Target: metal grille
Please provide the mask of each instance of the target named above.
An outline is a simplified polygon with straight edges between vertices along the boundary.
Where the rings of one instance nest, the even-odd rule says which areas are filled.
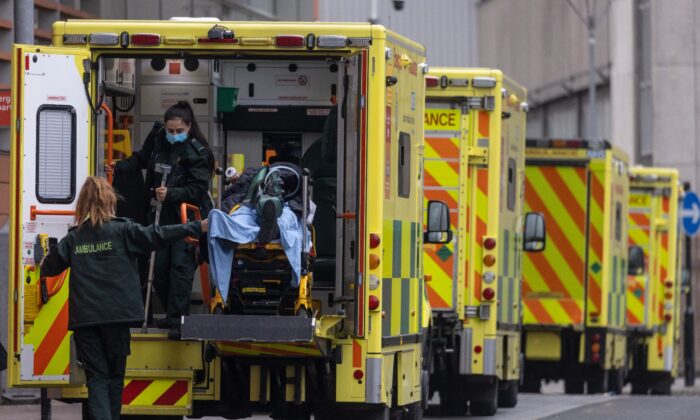
[[[38,150],[37,163],[37,198],[43,202],[71,202],[75,194],[74,175],[74,164],[75,112],[72,107],[45,107],[39,109],[37,129],[38,134],[37,145]]]

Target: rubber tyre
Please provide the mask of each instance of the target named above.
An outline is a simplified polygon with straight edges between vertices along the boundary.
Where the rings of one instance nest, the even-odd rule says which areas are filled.
[[[610,371],[608,379],[608,387],[609,391],[613,393],[618,395],[622,394],[622,389],[625,383],[624,380],[624,371],[621,369],[614,369]]]
[[[526,376],[523,382],[519,387],[519,392],[524,393],[541,393],[541,381],[539,380],[528,379]]]
[[[498,407],[509,408],[515,407],[518,402],[518,397],[519,381],[517,380],[502,381],[503,387],[498,389]]]
[[[582,380],[574,379],[566,379],[564,388],[565,394],[574,395],[578,395],[583,394],[584,390],[584,383]]]
[[[440,416],[464,416],[467,411],[467,403],[466,396],[458,393],[461,390],[457,389],[449,392],[440,392]]]
[[[421,402],[415,402],[417,403],[410,404],[404,407],[402,411],[401,420],[423,420],[423,406]]]
[[[610,371],[604,371],[596,377],[587,381],[587,394],[591,395],[594,394],[603,394],[608,392],[609,378]]]
[[[649,393],[649,389],[645,386],[636,383],[632,383],[631,390],[631,394],[634,395],[646,395]]]
[[[493,416],[496,414],[498,406],[498,398],[495,398],[491,401],[486,401],[470,402],[469,408],[471,416]]]

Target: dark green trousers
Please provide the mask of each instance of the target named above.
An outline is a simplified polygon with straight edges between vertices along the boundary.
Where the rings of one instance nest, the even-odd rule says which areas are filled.
[[[166,316],[170,325],[180,324],[180,316],[189,315],[191,294],[194,274],[197,266],[193,247],[181,240],[156,253],[154,277],[154,287],[157,295],[166,311]]]
[[[127,357],[130,353],[130,333],[128,324],[109,324],[99,326],[79,328],[74,331],[73,335],[78,359],[83,365],[85,370],[88,390],[88,411],[92,420],[118,420],[120,416],[122,396]]]

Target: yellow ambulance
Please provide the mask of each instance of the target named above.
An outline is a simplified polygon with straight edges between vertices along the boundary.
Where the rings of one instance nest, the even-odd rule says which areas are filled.
[[[523,250],[541,251],[544,246],[544,220],[539,213],[523,213],[523,184],[525,169],[525,129],[527,105],[526,90],[497,70],[432,67],[426,79],[425,148],[423,175],[425,206],[434,200],[445,201],[450,209],[451,230],[454,234],[449,243],[424,245],[424,269],[427,295],[432,309],[428,355],[430,370],[430,392],[439,392],[441,413],[445,415],[465,415],[468,404],[471,415],[494,415],[498,407],[516,406],[521,370],[521,283]],[[523,236],[523,223],[528,234]]]
[[[681,237],[678,213],[680,190],[678,170],[648,167],[633,167],[630,172],[629,221],[629,258],[627,284],[627,304],[626,317],[629,330],[629,370],[627,379],[631,384],[633,394],[670,394],[673,381],[677,375],[680,355],[680,316],[681,294],[680,243]]]
[[[285,418],[341,418],[388,419],[392,411],[407,419],[420,418],[423,405],[422,339],[423,263],[423,125],[425,53],[423,46],[375,24],[248,22],[182,19],[175,21],[120,21],[98,20],[60,21],[53,25],[52,46],[14,45],[12,60],[12,119],[8,382],[11,387],[49,387],[49,397],[68,402],[84,402],[87,394],[67,327],[68,275],[46,282],[36,267],[39,245],[47,238],[60,239],[72,224],[77,190],[88,175],[101,174],[105,163],[113,159],[115,129],[138,147],[165,109],[179,100],[189,101],[219,163],[233,156],[249,166],[259,166],[271,149],[283,142],[301,162],[313,146],[322,153],[311,161],[331,167],[312,172],[313,200],[319,204],[313,226],[315,245],[309,272],[314,313],[295,316],[232,314],[209,314],[212,289],[204,280],[192,303],[192,316],[183,318],[183,341],[167,341],[164,329],[134,330],[122,402],[124,414],[246,417],[261,409]],[[449,237],[448,208],[437,201],[428,210],[427,238],[440,242]],[[483,343],[485,348],[504,338],[493,336]],[[496,323],[495,306],[489,322]]]
[[[547,224],[547,247],[543,253],[530,253],[525,255],[523,278],[523,343],[525,362],[523,391],[539,392],[542,380],[564,380],[566,393],[621,391],[624,381],[627,350],[625,301],[628,252],[627,245],[627,215],[629,184],[628,158],[625,153],[605,141],[547,139],[543,140],[527,140],[525,179],[525,210],[542,212]]]

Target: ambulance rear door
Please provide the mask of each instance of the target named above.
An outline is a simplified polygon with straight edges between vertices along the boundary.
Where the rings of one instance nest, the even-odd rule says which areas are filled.
[[[68,272],[53,278],[42,278],[38,266],[49,238],[60,240],[72,225],[75,206],[80,186],[88,174],[90,158],[93,152],[89,147],[91,112],[87,94],[90,90],[90,80],[84,80],[84,71],[91,72],[90,51],[48,47],[16,45],[13,52],[13,119],[15,127],[12,138],[12,167],[10,264],[9,347],[10,384],[15,385],[43,386],[65,384],[69,378],[70,334],[67,329],[68,321]]]

